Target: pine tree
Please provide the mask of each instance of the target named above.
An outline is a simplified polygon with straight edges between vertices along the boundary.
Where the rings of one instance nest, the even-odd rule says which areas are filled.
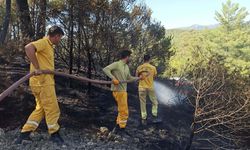
[[[249,65],[250,67],[250,34],[248,25],[245,19],[246,19],[248,13],[244,7],[240,8],[238,3],[233,3],[229,0],[224,4],[223,4],[221,13],[216,12],[216,20],[218,20],[221,26],[216,30],[210,33],[212,34],[210,40],[213,51],[213,53],[217,55],[228,69],[230,73],[239,73],[244,76],[250,74]]]

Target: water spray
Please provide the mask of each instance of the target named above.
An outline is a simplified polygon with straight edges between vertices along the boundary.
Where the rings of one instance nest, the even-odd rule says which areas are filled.
[[[154,85],[157,98],[158,98],[159,102],[165,105],[171,106],[172,105],[176,105],[180,103],[182,103],[180,102],[186,98],[186,96],[182,94],[181,94],[176,91],[172,89],[168,86],[158,81],[154,81]]]

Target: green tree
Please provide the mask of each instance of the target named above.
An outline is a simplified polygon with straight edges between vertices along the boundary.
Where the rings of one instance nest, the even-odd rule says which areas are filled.
[[[244,7],[240,8],[238,3],[233,3],[229,0],[223,5],[221,13],[216,12],[216,18],[219,22],[221,26],[216,30],[212,31],[209,40],[210,45],[209,46],[212,50],[213,55],[217,55],[221,59],[221,63],[225,65],[230,73],[234,73],[238,72],[244,76],[248,76],[250,73],[250,30],[248,25],[245,19],[246,19],[248,13]]]
[[[194,68],[195,64],[202,61],[202,65],[206,65],[212,57],[216,56],[220,63],[224,65],[229,73],[239,73],[243,76],[248,76],[250,73],[249,65],[250,67],[250,31],[249,24],[246,20],[248,13],[244,7],[240,8],[238,3],[233,3],[229,0],[224,4],[222,4],[222,8],[221,12],[216,12],[215,17],[220,24],[221,25],[217,28],[209,30],[185,31],[179,31],[174,36],[172,51],[176,54],[170,59],[170,69],[166,74],[176,75],[179,76],[185,74],[189,74]]]
[[[215,15],[216,20],[222,25],[222,27],[227,33],[236,29],[243,28],[246,26],[246,23],[244,19],[247,17],[248,13],[245,7],[240,8],[239,4],[237,3],[232,3],[231,0],[226,1],[228,2],[222,4],[222,8],[221,13],[217,11],[216,11]]]
[[[198,30],[189,30],[185,31],[178,31],[179,33],[173,35],[174,37],[173,42],[173,46],[171,49],[172,53],[174,53],[174,56],[170,58],[170,67],[165,73],[165,75],[170,76],[182,76],[187,75],[193,70],[195,65],[200,62],[203,61],[202,65],[204,65],[209,61],[205,58],[209,57],[209,53],[207,51],[205,47],[206,46],[205,39],[207,31],[206,30],[202,31]]]

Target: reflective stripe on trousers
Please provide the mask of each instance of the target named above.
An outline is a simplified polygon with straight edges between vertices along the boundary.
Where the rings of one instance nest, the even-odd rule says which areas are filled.
[[[118,91],[120,92],[113,92],[113,96],[115,99],[117,103],[118,111],[117,120],[116,118],[116,123],[119,124],[120,128],[125,128],[126,126],[129,113],[128,109],[127,98],[127,92],[123,91]]]
[[[60,111],[57,100],[55,90],[54,84],[50,86],[36,87],[31,87],[32,92],[35,97],[36,103],[36,107],[29,117],[27,122],[26,123],[23,127],[21,132],[33,131],[36,130],[36,129],[43,118],[45,117],[46,122],[48,127],[48,132],[51,134],[59,130],[58,120],[60,115]]]
[[[139,95],[140,103],[141,115],[142,119],[146,119],[147,117],[146,102],[146,98],[148,94],[150,100],[152,103],[152,114],[153,116],[157,116],[158,110],[158,104],[157,97],[156,97],[154,89],[144,88],[139,88]]]
[[[31,121],[31,119],[29,122],[29,120],[25,123],[28,124],[33,125],[37,127],[38,126],[40,125],[35,121]]]

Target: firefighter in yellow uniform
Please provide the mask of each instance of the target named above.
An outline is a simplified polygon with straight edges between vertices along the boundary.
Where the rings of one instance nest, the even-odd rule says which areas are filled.
[[[59,126],[58,121],[60,114],[60,110],[58,104],[55,90],[55,86],[54,75],[48,74],[42,74],[41,70],[54,70],[54,50],[53,46],[58,44],[60,42],[61,38],[64,34],[63,30],[57,26],[52,26],[49,30],[47,36],[43,38],[36,41],[30,43],[25,46],[25,49],[27,56],[31,62],[30,67],[30,72],[35,72],[35,76],[30,78],[29,83],[32,93],[35,97],[36,105],[35,110],[31,114],[22,129],[19,137],[16,141],[17,144],[21,144],[23,140],[31,140],[29,136],[31,132],[36,130],[40,123],[43,118],[45,118],[49,134],[51,134],[50,140],[58,144],[62,144],[64,142],[59,133]]]
[[[131,76],[128,65],[126,64],[130,61],[129,60],[131,53],[131,51],[127,50],[123,50],[125,51],[121,51],[121,59],[105,67],[103,70],[106,75],[112,79],[113,83],[111,86],[111,89],[113,96],[117,103],[118,109],[118,115],[116,121],[117,126],[113,129],[117,131],[113,131],[115,132],[122,132],[118,134],[123,134],[124,132],[125,127],[126,127],[129,114],[128,108],[127,97],[128,97],[127,92],[127,83],[119,83],[119,81],[132,80],[137,80],[141,78]]]
[[[147,116],[146,103],[146,99],[147,95],[148,95],[152,103],[152,108],[153,122],[156,123],[160,122],[161,121],[158,117],[158,103],[157,98],[155,94],[154,87],[154,78],[156,77],[157,73],[156,67],[150,64],[150,57],[149,55],[145,55],[144,58],[144,63],[137,68],[136,72],[136,76],[141,76],[146,79],[139,81],[139,87],[138,87],[140,103],[141,114],[142,122],[141,120],[142,125],[146,125],[147,123]]]

